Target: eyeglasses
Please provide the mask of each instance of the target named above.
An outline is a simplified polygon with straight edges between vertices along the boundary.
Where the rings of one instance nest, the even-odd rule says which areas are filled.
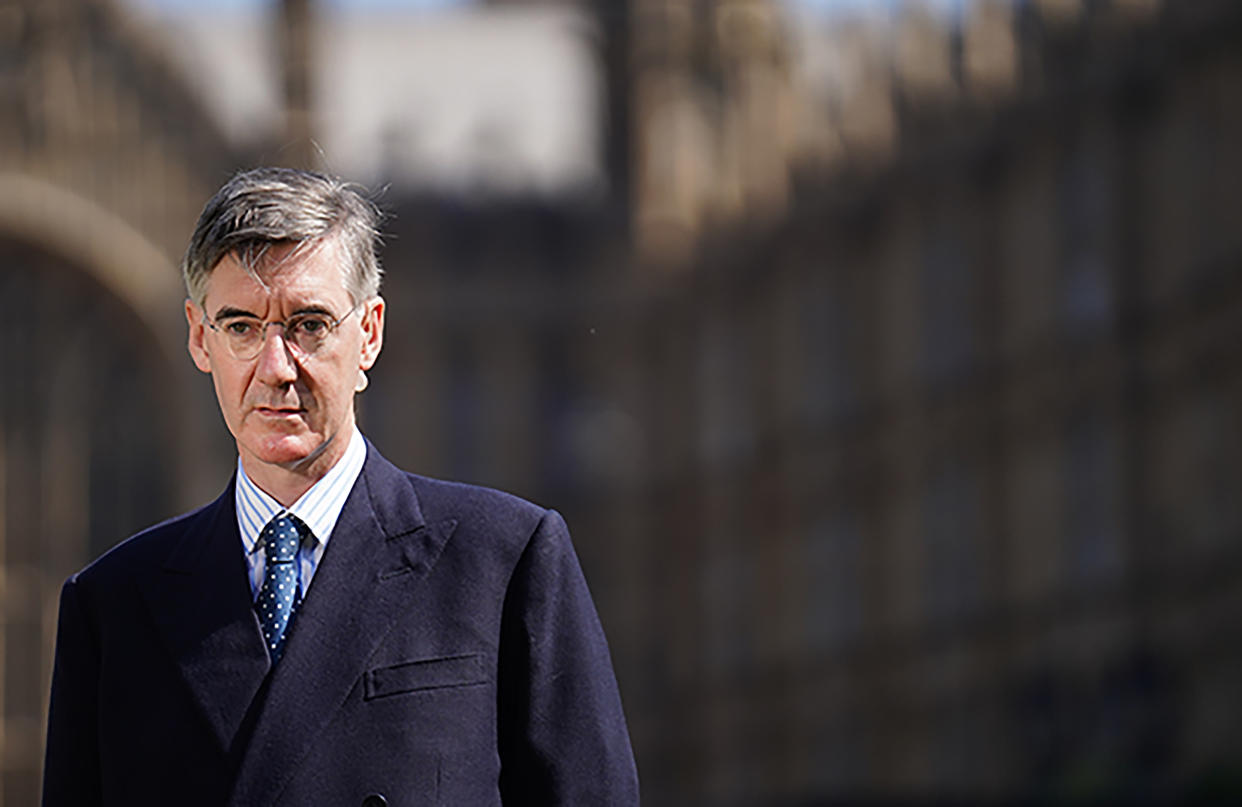
[[[337,320],[326,313],[308,313],[296,315],[285,321],[265,322],[254,317],[244,316],[224,316],[217,322],[210,321],[204,313],[203,321],[206,326],[223,336],[229,351],[237,360],[248,361],[259,355],[266,341],[268,327],[277,326],[281,329],[284,342],[297,353],[308,356],[322,349],[332,338],[339,325],[360,308],[360,303]]]

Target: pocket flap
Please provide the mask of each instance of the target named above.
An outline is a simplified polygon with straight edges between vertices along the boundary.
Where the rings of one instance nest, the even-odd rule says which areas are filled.
[[[366,672],[364,698],[369,699],[419,690],[463,686],[486,683],[488,679],[480,654],[435,658],[408,662]]]

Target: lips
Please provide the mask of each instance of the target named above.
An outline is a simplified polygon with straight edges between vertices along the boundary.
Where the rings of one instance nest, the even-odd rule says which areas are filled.
[[[305,413],[306,409],[291,407],[261,407],[254,407],[254,411],[264,417],[294,417]]]

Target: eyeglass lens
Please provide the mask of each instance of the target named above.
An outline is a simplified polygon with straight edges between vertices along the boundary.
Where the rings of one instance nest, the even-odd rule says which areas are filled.
[[[280,327],[285,342],[303,354],[312,354],[321,349],[336,323],[327,315],[310,314],[295,317],[284,323],[279,322],[263,323],[257,320],[242,318],[229,319],[219,324],[218,329],[226,338],[232,352],[239,358],[252,358],[260,352],[266,340],[268,327]]]

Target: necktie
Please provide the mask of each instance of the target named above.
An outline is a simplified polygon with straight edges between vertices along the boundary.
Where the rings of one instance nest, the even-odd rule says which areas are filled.
[[[259,536],[265,550],[265,575],[256,603],[265,642],[274,667],[281,657],[293,613],[300,601],[297,583],[296,555],[305,527],[295,516],[286,513],[275,517],[265,525]]]

